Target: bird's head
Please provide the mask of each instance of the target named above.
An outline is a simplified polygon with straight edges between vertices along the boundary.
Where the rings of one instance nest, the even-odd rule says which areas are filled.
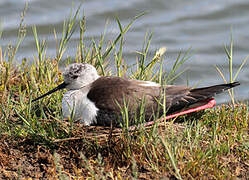
[[[37,98],[31,101],[33,102],[38,100],[61,89],[67,88],[65,89],[70,90],[77,90],[82,88],[90,84],[100,77],[97,72],[95,68],[91,65],[86,63],[73,63],[66,67],[64,73],[63,71],[64,82],[48,92]]]
[[[92,65],[85,63],[73,63],[68,66],[63,73],[64,81],[64,82],[66,85],[66,89],[71,90],[76,90],[81,88],[93,82],[97,79],[99,78],[99,76],[96,70]]]

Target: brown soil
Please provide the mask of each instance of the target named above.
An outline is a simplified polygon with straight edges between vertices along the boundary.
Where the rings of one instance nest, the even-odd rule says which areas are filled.
[[[50,144],[36,144],[35,138],[16,138],[8,136],[2,136],[0,139],[0,179],[23,179],[27,178],[38,179],[57,179],[64,175],[73,179],[77,178],[92,177],[87,166],[91,166],[97,176],[105,175],[112,171],[114,176],[120,175],[119,176],[130,179],[132,177],[131,166],[132,166],[122,153],[124,146],[120,140],[120,137],[112,135],[112,141],[110,142],[108,135],[103,138],[103,133],[101,136],[101,146],[97,146],[93,141],[89,144],[89,140],[83,139],[84,135],[66,139],[56,140]],[[159,174],[154,174],[144,167],[139,167],[139,179],[149,179],[154,178]],[[97,161],[95,161],[98,157],[100,153],[103,159],[104,165],[99,165]],[[170,177],[169,173],[161,175]],[[86,158],[91,160],[86,162]],[[112,169],[113,167],[117,167],[117,169]]]

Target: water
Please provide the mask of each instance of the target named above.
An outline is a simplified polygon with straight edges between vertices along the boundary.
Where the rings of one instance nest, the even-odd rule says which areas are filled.
[[[86,17],[87,23],[87,31],[85,35],[86,44],[90,44],[92,38],[97,40],[103,33],[106,25],[107,38],[113,38],[118,35],[119,29],[114,17],[118,16],[124,25],[128,24],[133,17],[144,11],[148,13],[136,21],[126,36],[124,52],[125,59],[131,63],[135,61],[137,56],[136,52],[141,50],[146,32],[153,32],[153,37],[150,49],[151,56],[157,49],[163,46],[167,46],[166,61],[170,64],[177,56],[180,51],[184,52],[191,47],[193,55],[184,67],[188,67],[188,72],[175,83],[180,84],[186,84],[188,79],[190,85],[204,86],[224,82],[215,69],[214,65],[219,65],[224,71],[228,79],[228,65],[224,50],[224,46],[229,44],[232,29],[234,44],[234,52],[233,56],[234,64],[234,69],[236,72],[242,60],[249,54],[249,0],[222,0],[218,1],[208,0],[204,1],[196,0],[177,0],[173,1],[167,0],[104,0],[90,0],[80,1],[74,0],[74,7],[78,7],[82,2],[82,11]],[[36,54],[34,40],[31,29],[32,25],[36,25],[40,39],[46,39],[48,43],[48,55],[55,57],[55,44],[53,30],[55,29],[60,33],[63,21],[69,16],[72,5],[72,2],[65,0],[29,0],[29,8],[25,17],[25,21],[28,30],[27,35],[18,53],[18,59],[25,57],[32,59]],[[0,41],[0,45],[4,48],[10,43],[15,43],[17,31],[20,20],[20,15],[24,7],[25,0],[0,0],[0,17],[4,31]],[[236,99],[245,100],[249,98],[248,86],[249,80],[248,62],[239,75],[238,80],[243,84],[239,87],[235,89]],[[70,48],[66,51],[65,56],[75,55],[77,41],[80,34],[76,32],[70,42]],[[227,94],[218,96],[217,101],[221,103],[229,101]],[[166,71],[171,67],[165,66]]]

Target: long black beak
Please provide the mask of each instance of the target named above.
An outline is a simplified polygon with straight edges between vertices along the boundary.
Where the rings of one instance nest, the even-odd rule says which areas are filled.
[[[64,81],[63,83],[59,85],[55,88],[40,96],[39,97],[32,100],[32,103],[44,97],[57,91],[61,89],[64,89],[67,85]]]

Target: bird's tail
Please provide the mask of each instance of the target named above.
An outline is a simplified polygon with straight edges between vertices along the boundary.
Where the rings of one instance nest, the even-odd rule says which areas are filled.
[[[241,84],[238,82],[234,82],[232,83],[216,85],[207,87],[199,88],[197,88],[190,90],[190,93],[193,94],[203,96],[207,98],[210,98],[216,95],[217,94],[224,92],[224,91],[237,86]]]

